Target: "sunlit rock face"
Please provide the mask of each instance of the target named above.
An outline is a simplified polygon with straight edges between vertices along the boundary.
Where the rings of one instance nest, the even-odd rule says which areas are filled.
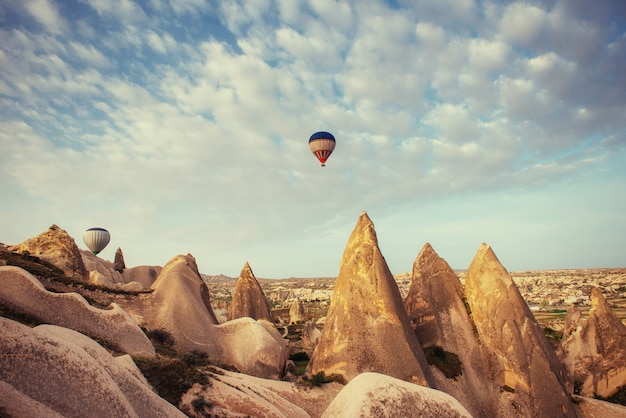
[[[81,256],[79,249],[74,240],[66,231],[56,225],[52,225],[48,230],[19,244],[13,245],[8,247],[9,251],[33,255],[52,264],[62,270],[66,276],[73,278],[80,281],[87,281],[89,277]]]
[[[465,284],[465,294],[477,332],[481,342],[490,356],[490,375],[494,376],[502,391],[499,401],[503,410],[508,411],[512,405],[520,416],[577,416],[567,390],[564,369],[509,274],[499,261],[491,248],[483,243],[478,250],[468,269]]]
[[[10,307],[16,311],[34,318],[44,323],[53,324],[72,329],[104,342],[122,352],[138,356],[154,356],[155,352],[151,343],[139,326],[127,312],[115,303],[107,309],[99,309],[90,305],[83,297],[76,293],[56,293],[47,291],[39,280],[26,271],[18,267],[10,266],[2,266],[0,270],[0,304]]]
[[[307,321],[303,327],[301,343],[303,352],[304,351],[310,356],[314,350],[319,341],[321,336],[321,332],[313,321]]]
[[[424,348],[429,349],[440,346],[446,354],[445,364],[453,366],[455,360],[452,356],[457,356],[460,363],[459,367],[439,368],[430,366],[438,388],[454,396],[475,416],[496,416],[498,411],[498,400],[500,389],[489,377],[487,363],[464,301],[463,287],[456,274],[446,261],[437,254],[428,242],[422,248],[413,265],[411,285],[404,302],[408,314],[417,337]]]
[[[455,398],[443,392],[413,384],[388,376],[376,373],[364,373],[357,376],[346,385],[334,399],[322,415],[323,418],[382,417],[457,417],[471,418],[472,416]]]
[[[0,410],[9,416],[20,417],[85,417],[89,416],[114,417],[185,417],[182,413],[154,392],[128,355],[113,357],[107,350],[83,334],[64,328],[51,325],[42,325],[31,328],[0,316],[0,349],[2,365],[0,369]]]
[[[289,311],[290,319],[290,324],[303,323],[306,319],[306,312],[303,304],[300,298],[296,298],[292,304]]]
[[[271,311],[270,305],[261,287],[253,273],[248,263],[246,262],[236,283],[228,313],[228,320],[231,320],[244,317],[249,317],[253,319],[264,319],[273,323],[274,321]]]
[[[583,318],[578,308],[572,307],[568,310],[563,338],[557,353],[571,376],[579,387],[581,394],[590,397],[596,394],[605,397],[614,394],[619,387],[626,385],[626,327],[622,322],[611,310],[605,298],[598,289],[594,288],[591,293],[591,307],[587,319]]]
[[[307,370],[312,376],[323,371],[327,376],[337,374],[349,381],[360,373],[372,371],[428,386],[432,385],[433,381],[423,352],[411,327],[396,283],[379,248],[374,226],[364,211],[359,218],[345,248],[333,295],[320,340],[311,357]]]

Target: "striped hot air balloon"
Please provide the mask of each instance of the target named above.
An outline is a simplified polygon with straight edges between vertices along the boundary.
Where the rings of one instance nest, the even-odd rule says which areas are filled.
[[[92,252],[95,255],[102,251],[108,244],[110,240],[110,233],[106,229],[102,228],[95,227],[93,228],[88,228],[83,235],[83,240],[87,246]]]
[[[309,142],[309,146],[311,150],[316,156],[319,160],[323,168],[326,161],[334,150],[336,142],[334,136],[327,132],[321,131],[315,133],[310,137]]]

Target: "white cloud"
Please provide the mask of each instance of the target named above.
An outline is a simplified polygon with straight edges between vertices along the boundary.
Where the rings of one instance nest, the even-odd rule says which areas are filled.
[[[28,13],[33,17],[48,31],[54,34],[60,34],[66,31],[68,27],[67,21],[60,15],[57,4],[52,0],[26,0],[24,6]]]

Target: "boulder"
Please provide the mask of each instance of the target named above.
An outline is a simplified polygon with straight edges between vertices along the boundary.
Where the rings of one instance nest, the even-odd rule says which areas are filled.
[[[434,382],[421,347],[412,329],[396,283],[379,248],[374,226],[367,214],[363,211],[346,245],[322,334],[307,367],[307,374],[313,375],[323,372],[328,376],[336,374],[348,381],[363,372],[372,371],[429,386]]]
[[[182,413],[155,393],[128,356],[114,358],[99,344],[82,334],[65,328],[49,325],[41,325],[32,329],[9,319],[0,317],[0,352],[3,356],[0,371],[0,409],[14,416],[49,416],[82,417],[88,416],[131,417],[147,416],[156,417],[185,417]]]
[[[73,238],[64,230],[56,225],[52,225],[48,230],[19,244],[13,245],[8,247],[9,251],[35,256],[52,264],[62,270],[65,275],[79,281],[87,281],[89,277],[81,256],[80,251]]]
[[[322,415],[323,418],[382,417],[460,417],[471,418],[470,414],[454,397],[442,392],[377,373],[366,372],[357,376],[348,383],[334,399]]]

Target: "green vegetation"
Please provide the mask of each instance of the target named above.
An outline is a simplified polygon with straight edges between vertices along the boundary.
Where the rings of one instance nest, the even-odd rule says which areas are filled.
[[[547,326],[543,327],[544,334],[548,340],[555,350],[556,350],[560,344],[563,337],[563,332],[560,332],[553,329]]]
[[[332,382],[336,382],[344,385],[347,383],[344,377],[340,375],[334,374],[326,377],[325,372],[321,371],[310,377],[303,375],[301,379],[297,382],[303,385],[308,386],[318,387],[324,384]]]
[[[459,358],[455,353],[445,351],[442,347],[436,346],[424,347],[424,351],[428,364],[434,365],[448,378],[454,379],[458,376],[462,375],[463,371],[462,363]]]
[[[308,363],[310,359],[308,355],[304,352],[298,352],[291,355],[289,359],[295,363],[295,369],[292,373],[296,376],[301,376],[305,373]]]
[[[174,339],[166,330],[153,330],[146,333],[153,343],[158,354],[155,358],[135,358],[134,360],[144,376],[157,392],[162,397],[177,407],[183,395],[196,383],[205,387],[211,384],[207,373],[209,364],[209,359],[206,353],[197,351],[178,353],[174,350]],[[202,397],[202,401],[194,400],[199,409],[213,405]]]

